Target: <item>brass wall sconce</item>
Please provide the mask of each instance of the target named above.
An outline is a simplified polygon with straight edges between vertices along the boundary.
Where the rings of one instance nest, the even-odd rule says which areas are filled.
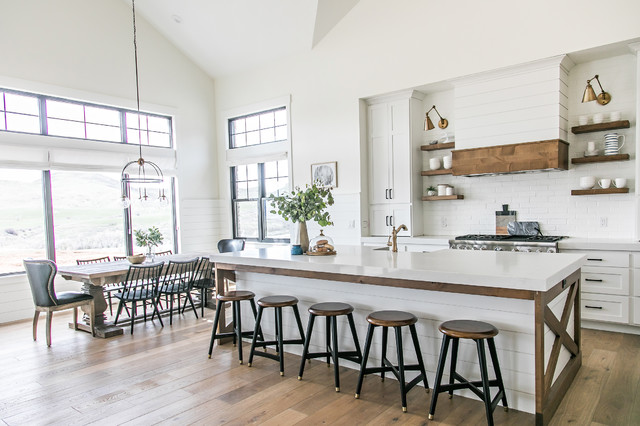
[[[604,105],[608,104],[611,100],[611,95],[603,90],[602,86],[599,80],[599,76],[595,74],[595,76],[587,81],[587,85],[584,92],[583,96],[582,103],[597,100],[598,104]],[[595,79],[600,87],[601,93],[596,95],[590,82]]]
[[[425,131],[430,130],[436,128],[429,117],[429,113],[434,109],[439,118],[438,125],[441,129],[445,129],[448,125],[448,121],[447,119],[442,117],[437,110],[435,105],[433,105],[427,112],[425,118],[425,124],[424,129]]]

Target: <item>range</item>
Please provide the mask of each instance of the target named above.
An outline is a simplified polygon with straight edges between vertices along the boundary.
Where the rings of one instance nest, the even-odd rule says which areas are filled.
[[[496,235],[474,234],[459,236],[454,239],[449,241],[449,247],[453,249],[474,250],[514,251],[523,252],[541,252],[554,253],[558,252],[558,241],[565,237],[561,236],[525,235]]]

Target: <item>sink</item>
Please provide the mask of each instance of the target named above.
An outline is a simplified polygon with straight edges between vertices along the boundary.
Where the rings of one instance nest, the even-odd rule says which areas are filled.
[[[375,248],[372,250],[377,251],[390,251],[391,247],[387,246],[385,246],[383,247]]]

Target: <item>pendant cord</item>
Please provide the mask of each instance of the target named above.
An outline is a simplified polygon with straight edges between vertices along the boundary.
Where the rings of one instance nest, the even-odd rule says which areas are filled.
[[[141,136],[140,104],[139,87],[138,56],[137,49],[137,38],[136,23],[135,4],[135,0],[132,0],[133,20],[133,35],[134,53],[135,71],[136,93],[137,115],[138,124],[139,142],[139,158],[142,158],[142,154],[141,149],[142,145]]]

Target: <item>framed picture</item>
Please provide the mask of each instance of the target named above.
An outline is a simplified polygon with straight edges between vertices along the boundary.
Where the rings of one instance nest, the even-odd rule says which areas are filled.
[[[330,187],[337,188],[337,162],[327,162],[325,163],[319,163],[311,165],[311,175],[312,181],[319,181],[321,186],[326,187]]]

